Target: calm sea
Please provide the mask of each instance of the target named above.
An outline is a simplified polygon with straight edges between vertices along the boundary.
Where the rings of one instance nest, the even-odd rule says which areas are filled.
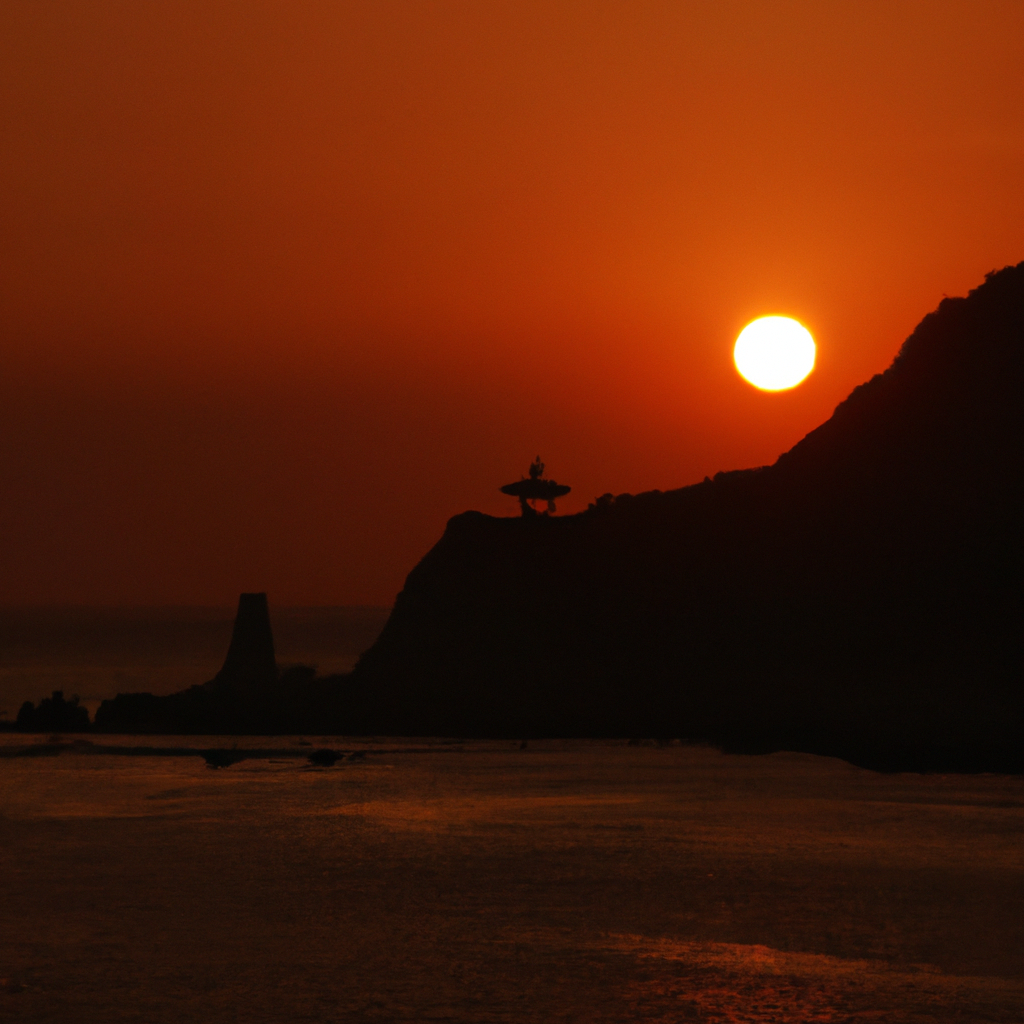
[[[101,700],[123,692],[169,693],[210,679],[222,665],[230,640],[234,610],[213,608],[103,609],[68,608],[64,609],[0,609],[0,712],[12,721],[24,700],[36,701],[56,689],[79,695],[92,713]],[[309,608],[271,608],[271,618],[279,664],[313,664],[323,673],[349,671],[362,651],[372,644],[387,618],[388,609],[368,607]]]
[[[876,774],[805,755],[726,756],[709,749],[597,743],[419,743],[309,738],[117,738],[118,744],[162,744],[166,754],[116,755],[69,740],[57,754],[40,737],[35,756],[0,756],[0,1018],[31,1022],[542,1022],[1013,1022],[1024,1020],[1024,779]],[[256,750],[253,758],[213,771],[195,750],[239,743]],[[326,742],[367,756],[317,770],[304,760],[311,747]],[[0,737],[0,754],[35,739],[9,734]]]

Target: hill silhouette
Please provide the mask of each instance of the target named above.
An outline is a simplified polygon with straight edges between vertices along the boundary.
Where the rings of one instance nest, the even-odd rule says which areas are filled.
[[[466,735],[663,735],[705,740],[736,750],[796,749],[835,755],[877,768],[1024,770],[1022,658],[1022,485],[1024,481],[1024,263],[989,275],[967,298],[948,298],[914,330],[889,369],[853,391],[830,418],[769,467],[728,473],[680,490],[605,497],[577,516],[494,518],[472,511],[452,518],[441,540],[410,574],[383,633],[358,664],[346,685],[345,732]]]

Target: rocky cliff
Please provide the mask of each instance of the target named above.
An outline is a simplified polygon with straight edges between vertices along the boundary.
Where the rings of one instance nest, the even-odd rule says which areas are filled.
[[[1024,263],[991,275],[965,298],[947,299],[921,322],[888,370],[855,390],[829,420],[767,468],[729,473],[681,490],[606,498],[576,516],[497,519],[471,512],[452,518],[443,537],[410,574],[380,639],[360,660],[350,681],[346,731],[496,735],[664,735],[706,740],[742,750],[799,749],[834,754],[879,767],[1022,769],[1024,717],[1021,631],[1024,500]]]

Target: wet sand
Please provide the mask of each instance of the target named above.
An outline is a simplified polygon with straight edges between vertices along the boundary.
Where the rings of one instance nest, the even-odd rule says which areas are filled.
[[[98,742],[176,747],[174,756],[85,753],[0,758],[0,878],[3,888],[0,940],[0,1016],[21,1021],[881,1021],[1023,1021],[1024,1005],[1024,779],[998,777],[884,776],[807,755],[726,756],[705,748],[630,746],[621,743],[427,744],[306,739],[315,746],[371,749],[365,760],[312,769],[296,739],[94,738]],[[237,744],[260,756],[215,771],[188,750]],[[8,751],[26,738],[0,737]]]

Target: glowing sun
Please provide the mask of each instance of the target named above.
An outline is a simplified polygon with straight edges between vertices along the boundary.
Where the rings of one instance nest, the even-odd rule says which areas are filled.
[[[812,370],[815,362],[816,346],[810,332],[794,319],[780,316],[766,316],[753,321],[742,330],[736,341],[733,354],[736,367],[741,375],[757,388],[769,391],[777,391],[791,388],[802,382]]]

